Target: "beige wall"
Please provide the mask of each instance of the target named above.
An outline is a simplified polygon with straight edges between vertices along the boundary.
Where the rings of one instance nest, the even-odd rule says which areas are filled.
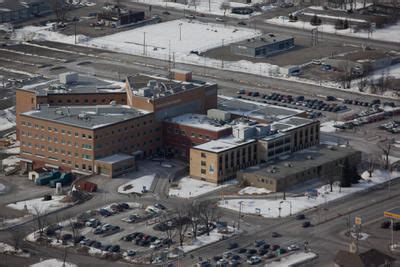
[[[193,177],[212,182],[217,183],[236,178],[237,171],[244,168],[258,164],[258,150],[256,141],[251,143],[245,144],[223,152],[216,153],[193,148],[190,151],[190,175]],[[210,166],[214,169],[213,173],[209,173]]]

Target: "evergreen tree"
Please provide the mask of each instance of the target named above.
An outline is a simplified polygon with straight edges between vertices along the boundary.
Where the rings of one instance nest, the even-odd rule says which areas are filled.
[[[341,187],[351,187],[352,182],[352,178],[354,171],[352,167],[350,165],[347,159],[346,160],[343,165],[343,169],[341,183]]]
[[[349,23],[347,19],[345,19],[345,21],[343,23],[343,29],[348,29],[349,27]]]

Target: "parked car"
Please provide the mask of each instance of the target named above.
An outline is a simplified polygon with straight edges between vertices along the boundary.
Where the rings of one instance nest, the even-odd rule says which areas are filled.
[[[238,243],[229,243],[228,248],[229,249],[233,249],[238,248],[239,244],[238,246]]]
[[[303,222],[302,227],[305,228],[312,226],[310,225],[312,224],[308,221],[304,221],[306,222]]]
[[[274,238],[277,238],[282,236],[280,234],[276,232],[272,232],[271,236]]]
[[[297,244],[293,244],[288,246],[288,251],[294,251],[299,250],[299,246]]]
[[[222,19],[224,18],[218,17],[217,16],[216,21],[220,22],[224,22],[226,20]]]
[[[132,257],[136,255],[136,251],[132,250],[128,250],[126,254],[127,256]]]
[[[163,205],[159,203],[157,203],[153,206],[161,210],[166,210],[166,207]]]
[[[247,261],[247,263],[251,264],[251,265],[260,263],[261,262],[261,258],[258,256],[254,256],[250,257]]]
[[[390,227],[391,225],[391,221],[383,221],[381,224],[381,228],[386,229]]]
[[[246,26],[247,25],[246,22],[242,21],[240,21],[239,20],[238,25]]]

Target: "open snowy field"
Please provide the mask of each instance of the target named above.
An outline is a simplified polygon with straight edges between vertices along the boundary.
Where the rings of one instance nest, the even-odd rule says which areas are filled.
[[[118,193],[126,194],[137,193],[141,194],[143,193],[143,189],[149,190],[152,184],[155,177],[155,173],[151,175],[147,175],[137,178],[133,179],[130,181],[122,185],[118,188]]]
[[[274,261],[265,265],[265,267],[281,267],[294,266],[298,265],[301,266],[301,263],[309,262],[318,257],[316,253],[310,252],[298,252],[288,256],[282,257],[281,256],[280,261]]]
[[[221,185],[217,185],[213,183],[208,182],[195,179],[188,177],[183,177],[179,182],[178,187],[174,188],[171,187],[169,191],[169,195],[184,198],[189,198],[199,196],[222,188],[230,185],[233,183],[228,183]]]
[[[378,29],[373,32],[371,36],[369,36],[368,32],[353,32],[353,29],[350,28],[345,30],[336,30],[334,25],[327,24],[323,24],[319,26],[313,26],[307,21],[303,21],[289,22],[288,18],[281,16],[266,20],[267,23],[287,26],[288,27],[300,28],[309,30],[314,28],[318,28],[319,33],[331,33],[341,35],[345,35],[362,38],[368,38],[385,41],[396,42],[400,42],[400,23],[387,27],[383,29]]]
[[[358,184],[353,184],[352,187],[346,188],[341,188],[338,186],[333,186],[333,192],[330,192],[330,185],[325,185],[317,189],[318,193],[317,197],[313,198],[305,196],[297,197],[287,197],[285,201],[281,199],[236,199],[219,201],[218,206],[238,211],[241,204],[243,213],[254,214],[260,215],[264,217],[274,218],[283,217],[298,213],[325,203],[331,201],[344,197],[350,194],[364,190],[372,186],[385,182],[394,178],[400,177],[400,172],[393,172],[389,173],[385,171],[375,170],[371,179],[366,171],[361,175],[363,179],[360,180]]]
[[[29,266],[34,267],[77,267],[77,265],[67,262],[64,263],[62,260],[56,259],[48,259]]]
[[[115,50],[132,54],[144,54],[144,46],[146,49],[146,53],[152,54],[154,53],[168,55],[173,53],[188,54],[192,51],[197,51],[202,52],[212,48],[218,47],[223,44],[225,45],[259,35],[259,32],[248,29],[229,26],[225,26],[218,24],[208,24],[197,21],[183,20],[174,20],[157,24],[142,27],[106,36],[93,39],[91,43],[103,47],[108,47]]]
[[[29,199],[31,200],[22,201],[10,204],[7,205],[7,207],[18,210],[25,210],[25,207],[29,213],[34,214],[36,213],[36,210],[42,214],[48,213],[62,208],[72,204],[60,201],[66,196],[63,195],[61,196],[52,196],[52,200],[47,201],[43,201],[43,198]]]

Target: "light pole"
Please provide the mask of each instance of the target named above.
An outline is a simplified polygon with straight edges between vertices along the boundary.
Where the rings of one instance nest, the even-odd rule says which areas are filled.
[[[179,39],[181,42],[182,32],[182,23],[180,23],[178,24],[179,28]]]
[[[224,62],[223,53],[221,53],[221,67],[223,70],[224,66]],[[222,39],[222,50],[224,47],[224,39]]]
[[[278,210],[279,212],[279,216],[277,217],[281,218],[281,208],[282,210],[281,205],[283,202],[284,201],[280,201],[279,204]]]
[[[143,39],[144,37],[143,42],[143,55],[146,55],[146,32],[143,32],[143,36],[144,34]]]
[[[240,221],[242,209],[243,201],[238,202],[239,204],[239,209],[238,222],[238,226],[237,228],[239,231],[240,227]]]

